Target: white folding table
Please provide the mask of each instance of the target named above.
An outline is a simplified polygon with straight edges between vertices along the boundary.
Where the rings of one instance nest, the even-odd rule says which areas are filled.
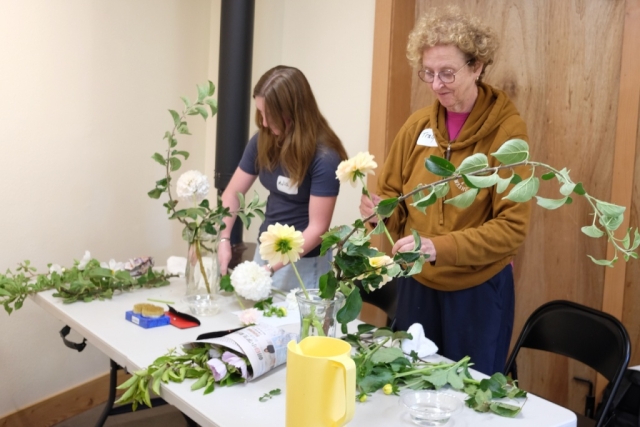
[[[131,372],[144,368],[170,349],[195,339],[202,333],[239,327],[240,323],[233,310],[240,310],[234,298],[226,297],[221,311],[217,316],[199,318],[202,326],[186,329],[179,329],[170,325],[148,329],[140,327],[126,320],[125,313],[137,303],[145,302],[150,298],[175,302],[172,306],[178,310],[188,312],[187,307],[180,301],[185,291],[184,281],[173,278],[171,285],[159,288],[138,290],[113,296],[110,300],[63,304],[61,299],[52,297],[53,291],[41,292],[31,298],[46,311],[76,331],[116,363]],[[188,380],[180,384],[175,383],[163,384],[161,388],[161,397],[201,426],[230,427],[252,425],[283,427],[285,421],[286,366],[283,365],[249,383],[225,387],[217,387],[213,393],[204,396],[202,390],[190,391],[192,381]],[[528,399],[520,414],[512,420],[492,414],[480,414],[465,406],[446,427],[576,427],[576,418],[573,412],[529,393]],[[378,391],[364,403],[356,403],[355,415],[348,427],[369,427],[377,425],[409,426],[413,425],[399,405],[397,396],[388,396]],[[277,388],[282,389],[282,394],[264,402],[258,401],[261,396]]]

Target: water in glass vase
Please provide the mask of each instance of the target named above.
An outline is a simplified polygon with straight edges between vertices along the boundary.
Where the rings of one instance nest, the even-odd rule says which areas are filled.
[[[320,297],[318,289],[305,290],[300,290],[295,293],[298,304],[301,322],[300,339],[301,340],[308,336],[320,336],[335,337],[336,333],[337,322],[336,318],[337,312],[341,309],[345,302],[345,296],[338,292],[333,300],[327,300]]]
[[[186,287],[186,301],[192,313],[196,315],[205,316],[215,315],[219,310],[219,303],[217,299],[220,277],[217,255],[218,239],[198,239],[189,244],[186,269],[185,273]]]

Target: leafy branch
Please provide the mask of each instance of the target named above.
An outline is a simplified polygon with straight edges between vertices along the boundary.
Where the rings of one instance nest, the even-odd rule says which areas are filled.
[[[165,177],[155,182],[154,188],[146,194],[153,199],[159,199],[165,192],[169,200],[162,205],[166,208],[170,219],[176,219],[185,226],[183,230],[183,238],[190,243],[201,239],[203,233],[216,237],[225,227],[224,218],[231,216],[230,210],[222,205],[220,197],[217,197],[217,205],[213,209],[206,198],[197,205],[183,209],[177,209],[178,201],[174,196],[171,189],[172,178],[171,173],[181,168],[183,160],[187,160],[190,154],[186,151],[177,149],[178,142],[177,135],[191,135],[187,121],[188,116],[200,115],[205,121],[217,113],[217,100],[212,97],[215,91],[215,85],[209,80],[205,85],[197,85],[197,99],[193,103],[185,96],[181,97],[184,107],[180,113],[174,110],[169,110],[173,120],[173,127],[170,131],[166,131],[163,139],[167,140],[167,148],[164,154],[156,152],[151,158],[164,167]],[[260,202],[256,192],[252,200],[246,203],[243,195],[239,194],[240,204],[237,214],[247,229],[250,225],[251,220],[257,216],[264,221],[264,210],[265,202]]]
[[[203,389],[205,395],[214,392],[216,381],[208,364],[210,353],[217,351],[215,345],[204,343],[200,343],[190,348],[183,348],[181,352],[173,348],[166,354],[158,358],[145,369],[134,372],[131,377],[116,388],[126,390],[116,403],[121,404],[131,403],[134,411],[141,403],[151,408],[150,388],[156,395],[160,395],[160,387],[162,383],[166,384],[170,382],[180,383],[187,379],[196,379],[191,386],[192,391]],[[232,365],[228,364],[226,375],[218,381],[218,386],[230,386],[234,384],[245,382],[240,370]]]
[[[414,352],[407,357],[399,347],[400,340],[413,337],[405,331],[393,332],[387,328],[375,329],[373,325],[360,324],[357,333],[347,335],[345,340],[355,347],[356,352],[352,357],[356,365],[356,384],[359,395],[358,400],[365,401],[367,396],[381,389],[387,394],[397,394],[404,389],[439,389],[443,387],[449,387],[467,394],[466,405],[479,412],[493,412],[501,416],[514,417],[521,411],[522,406],[511,405],[500,400],[506,398],[514,399],[526,397],[526,391],[519,389],[514,381],[499,372],[486,379],[477,380],[472,377],[469,370],[471,364],[468,356],[457,362],[442,362],[434,363],[420,360]]]
[[[55,271],[45,274],[38,274],[28,260],[18,265],[15,271],[7,270],[5,274],[0,274],[0,302],[8,314],[21,308],[26,298],[30,295],[55,288],[54,297],[62,298],[64,303],[72,303],[78,301],[90,302],[96,299],[111,299],[116,292],[126,292],[141,288],[150,288],[164,286],[169,284],[169,278],[175,276],[161,272],[155,272],[150,268],[145,273],[138,277],[133,277],[127,270],[115,271],[101,267],[99,261],[92,258],[86,265],[80,268],[77,260],[72,268]]]
[[[511,186],[511,190],[502,198],[519,203],[526,203],[535,197],[537,204],[543,208],[552,210],[571,203],[576,195],[585,197],[592,209],[593,224],[580,228],[582,232],[593,239],[605,236],[614,249],[614,255],[611,260],[590,258],[596,264],[612,267],[621,253],[625,261],[638,258],[637,249],[640,245],[640,234],[637,229],[628,229],[623,238],[617,238],[614,234],[623,222],[625,207],[616,205],[600,200],[586,192],[582,184],[573,182],[566,168],[559,170],[543,163],[529,160],[529,148],[527,143],[520,139],[513,139],[504,143],[496,152],[491,154],[501,165],[490,167],[488,158],[485,154],[477,153],[463,160],[457,168],[445,158],[431,156],[425,160],[425,169],[442,178],[432,183],[418,186],[408,193],[380,201],[372,214],[361,220],[356,220],[353,225],[334,228],[322,236],[321,254],[336,248],[334,269],[319,279],[323,298],[332,298],[338,290],[347,296],[346,304],[338,313],[338,320],[342,325],[342,331],[346,334],[346,324],[355,319],[361,311],[362,299],[355,281],[360,280],[364,291],[373,291],[384,284],[383,277],[401,277],[419,273],[428,256],[421,253],[421,238],[413,229],[414,247],[412,251],[395,254],[391,263],[372,271],[369,259],[383,255],[375,248],[370,247],[370,235],[384,233],[390,238],[383,218],[388,218],[402,202],[409,201],[407,208],[414,208],[425,214],[427,207],[436,203],[438,199],[444,199],[444,203],[463,209],[471,205],[481,189],[495,187],[496,194],[502,194]],[[560,197],[555,199],[537,196],[541,180],[546,181],[554,179],[558,180]],[[469,190],[447,200],[450,189],[449,182],[461,179]],[[524,179],[514,172],[517,167],[529,167],[531,173]],[[365,224],[374,217],[378,218],[378,224],[368,233]],[[511,171],[511,175],[504,178],[499,174],[501,170]],[[544,171],[540,179],[535,174],[540,170]],[[364,187],[363,194],[370,195]],[[363,173],[355,177],[364,178]]]

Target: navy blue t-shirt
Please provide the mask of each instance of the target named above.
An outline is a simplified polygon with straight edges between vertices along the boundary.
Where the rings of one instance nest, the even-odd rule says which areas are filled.
[[[335,174],[338,165],[341,161],[338,153],[318,143],[315,155],[309,167],[302,183],[297,187],[292,186],[288,177],[279,164],[273,172],[257,169],[257,155],[258,133],[249,140],[239,165],[240,169],[251,175],[258,175],[261,183],[270,193],[267,199],[265,219],[260,228],[260,233],[265,232],[268,226],[277,223],[292,226],[299,231],[304,231],[309,225],[309,202],[310,196],[333,197],[338,196],[340,183]],[[311,257],[320,255],[320,244],[308,253],[304,257]]]

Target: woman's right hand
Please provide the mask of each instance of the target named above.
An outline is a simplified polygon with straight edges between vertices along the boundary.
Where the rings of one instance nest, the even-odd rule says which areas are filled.
[[[220,274],[223,275],[227,274],[228,266],[231,260],[232,256],[232,252],[231,243],[229,239],[225,239],[219,243],[218,250],[218,260],[220,268]]]
[[[368,217],[375,213],[375,208],[381,200],[379,196],[373,193],[369,193],[370,197],[366,195],[361,195],[360,211],[361,217],[363,220]],[[378,219],[376,216],[372,216],[368,221],[377,225]]]

